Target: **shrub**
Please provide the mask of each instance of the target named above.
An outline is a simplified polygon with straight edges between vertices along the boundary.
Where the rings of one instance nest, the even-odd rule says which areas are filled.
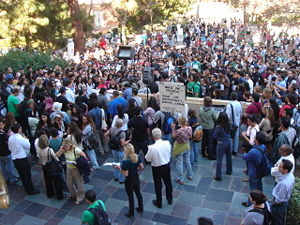
[[[19,67],[23,67],[25,70],[27,66],[32,66],[34,70],[47,66],[50,68],[54,68],[55,65],[57,65],[63,68],[64,68],[68,65],[67,61],[63,60],[64,59],[56,58],[52,59],[50,53],[34,52],[30,52],[17,50],[15,51],[10,51],[6,54],[2,56],[0,56],[0,71],[1,73],[5,72],[7,67],[11,67],[12,68],[14,72],[18,71]]]
[[[293,190],[291,199],[289,205],[288,213],[287,218],[287,225],[294,225],[299,223],[300,219],[300,178],[296,178],[295,185],[294,189]]]

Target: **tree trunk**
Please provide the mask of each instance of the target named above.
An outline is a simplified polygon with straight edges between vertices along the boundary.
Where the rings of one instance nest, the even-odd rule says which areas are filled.
[[[124,22],[122,22],[121,27],[121,33],[122,37],[121,41],[123,45],[126,45],[126,23]]]
[[[68,3],[70,11],[70,15],[73,20],[72,23],[73,27],[75,31],[74,36],[75,49],[76,53],[78,51],[81,53],[83,53],[85,49],[85,45],[84,34],[83,24],[81,20],[80,19],[80,9],[79,5],[78,0],[68,0]]]

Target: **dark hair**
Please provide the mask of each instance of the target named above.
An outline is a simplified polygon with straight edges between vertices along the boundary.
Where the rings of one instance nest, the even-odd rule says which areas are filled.
[[[134,115],[137,116],[139,116],[142,110],[141,107],[135,107],[134,111]]]
[[[71,122],[69,125],[68,130],[69,128],[69,134],[73,135],[74,136],[77,143],[81,143],[82,135],[81,131],[80,130],[75,122]]]
[[[260,96],[259,94],[255,93],[254,94],[253,92],[252,97],[254,101],[255,102],[259,102]]]
[[[188,111],[188,115],[191,119],[192,118],[196,119],[197,118],[196,113],[196,111],[192,109],[189,109]]]
[[[256,139],[259,144],[264,144],[265,142],[265,136],[262,132],[258,132],[257,134],[256,132]]]
[[[284,170],[288,170],[289,173],[291,171],[293,167],[293,163],[289,160],[285,159],[282,159],[283,167]]]
[[[281,122],[283,127],[285,128],[289,128],[290,126],[290,119],[286,117],[282,117]]]
[[[92,203],[96,201],[96,195],[95,191],[91,190],[87,190],[85,193],[85,199],[86,199],[90,202]]]
[[[288,94],[287,97],[290,103],[294,105],[298,104],[297,103],[297,97],[293,94]]]
[[[119,96],[119,92],[115,90],[114,92],[113,90],[113,96],[118,97]]]
[[[257,205],[259,205],[266,202],[268,198],[267,197],[262,191],[258,190],[254,190],[250,192],[251,199],[256,202]]]
[[[237,100],[238,98],[238,96],[236,92],[232,92],[230,96],[231,100]]]
[[[206,96],[203,101],[204,105],[204,106],[209,107],[212,105],[212,100],[210,96]]]
[[[58,132],[57,128],[53,127],[52,129],[51,127],[50,133],[52,137],[56,137],[59,136],[59,132]]]
[[[104,87],[102,87],[99,92],[99,94],[105,95],[103,94],[108,90]]]
[[[293,109],[289,108],[285,108],[285,110],[284,110],[286,114],[287,117],[292,118],[293,116]]]
[[[134,95],[138,95],[138,89],[137,88],[133,88],[132,91],[133,96]]]
[[[209,218],[205,217],[199,217],[198,220],[198,225],[213,225],[213,221]]]
[[[150,107],[154,109],[154,111],[159,111],[160,109],[160,108],[157,101],[156,97],[152,96],[151,96],[148,102],[148,107]]]
[[[124,112],[123,105],[122,104],[118,104],[117,107],[118,116],[120,119],[124,119]]]
[[[228,132],[230,127],[229,119],[227,113],[225,112],[220,112],[218,118],[216,122],[216,125],[218,125],[224,128],[226,132]]]
[[[257,118],[256,115],[252,114],[251,114],[247,116],[247,120],[248,119],[252,122],[257,122]]]
[[[21,127],[21,125],[17,123],[13,124],[12,123],[11,130],[13,133],[18,133],[18,131]]]

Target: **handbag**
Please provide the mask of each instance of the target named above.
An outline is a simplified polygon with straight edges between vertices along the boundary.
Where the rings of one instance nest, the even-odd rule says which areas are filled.
[[[230,133],[232,140],[235,136],[235,134],[238,128],[239,127],[235,125],[234,113],[232,104],[230,104],[231,107],[232,121],[233,122],[230,129]]]
[[[103,131],[107,130],[108,126],[106,122],[105,115],[105,113],[103,109],[101,109],[102,115],[102,117],[101,130],[105,130]]]
[[[74,154],[76,163],[76,167],[77,167],[81,175],[88,176],[90,175],[91,171],[91,166],[88,160],[82,156],[80,156],[77,158],[76,159],[75,148],[74,150]]]
[[[62,172],[62,168],[59,162],[53,158],[50,154],[50,148],[48,148],[48,161],[44,166],[44,168],[47,174],[51,176],[57,176]],[[50,158],[50,157],[51,157],[51,161]]]

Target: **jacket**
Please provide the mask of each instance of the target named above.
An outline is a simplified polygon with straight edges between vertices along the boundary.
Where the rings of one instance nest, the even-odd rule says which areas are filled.
[[[214,129],[214,125],[216,120],[217,119],[216,114],[213,108],[211,107],[207,107],[203,106],[205,107],[200,108],[199,117],[199,121],[203,129],[209,130]]]
[[[245,154],[242,154],[242,158],[247,162],[248,168],[248,175],[250,179],[253,178],[257,178],[257,169],[258,169],[261,162],[263,156],[261,152],[266,153],[266,146],[262,144],[260,145],[254,145],[253,148],[251,148],[249,152]]]

